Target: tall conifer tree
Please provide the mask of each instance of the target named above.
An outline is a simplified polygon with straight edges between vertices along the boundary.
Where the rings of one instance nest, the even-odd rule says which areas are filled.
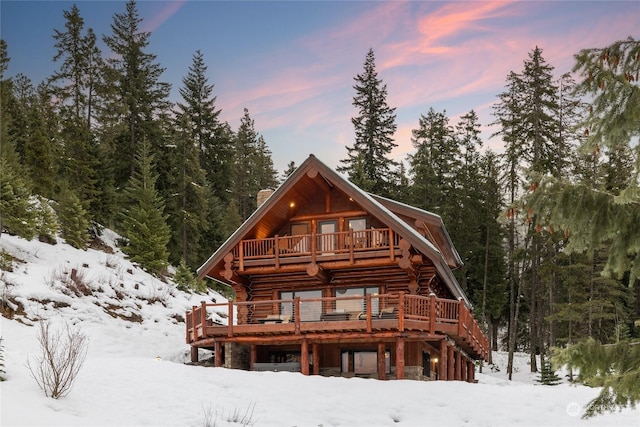
[[[351,119],[355,132],[355,141],[352,147],[347,147],[347,158],[340,161],[343,165],[336,169],[341,172],[346,172],[353,183],[364,190],[384,196],[390,196],[394,182],[396,162],[389,158],[392,149],[398,145],[392,139],[397,127],[396,122],[395,108],[389,107],[387,103],[387,88],[378,77],[376,69],[374,51],[370,48],[365,59],[363,73],[356,76],[354,88],[356,92],[352,104],[357,110],[358,115]]]

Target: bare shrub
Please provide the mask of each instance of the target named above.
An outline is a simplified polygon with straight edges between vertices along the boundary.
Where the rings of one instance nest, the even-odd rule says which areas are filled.
[[[203,427],[216,427],[218,418],[226,419],[226,423],[238,424],[244,427],[249,426],[253,426],[256,422],[253,415],[255,407],[255,402],[253,402],[248,404],[246,410],[242,411],[236,407],[232,413],[231,410],[225,418],[224,409],[220,415],[217,410],[214,412],[210,404],[208,408],[203,407],[204,414]]]
[[[34,363],[27,359],[27,366],[32,376],[47,397],[57,399],[68,394],[84,362],[88,347],[88,337],[76,329],[72,328],[68,325],[62,330],[52,330],[50,321],[44,320],[39,323],[38,341],[41,349],[41,356],[36,358]]]
[[[47,284],[54,288],[56,283],[60,283],[63,287],[62,291],[67,295],[82,296],[80,295],[88,296],[92,294],[92,290],[90,286],[90,282],[85,269],[79,268],[72,268],[70,271],[62,267],[53,271],[48,279],[45,279]]]
[[[14,285],[9,279],[5,271],[0,271],[0,311],[4,311],[9,305],[10,300],[13,296],[12,289]]]

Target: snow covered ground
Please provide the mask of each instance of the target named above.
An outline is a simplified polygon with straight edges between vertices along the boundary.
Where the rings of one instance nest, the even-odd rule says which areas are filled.
[[[23,306],[25,313],[17,315],[12,320],[2,317],[0,334],[3,338],[6,381],[0,383],[0,425],[5,426],[299,426],[593,426],[640,427],[640,410],[627,410],[586,420],[581,419],[582,409],[599,390],[575,385],[542,386],[536,383],[536,376],[528,373],[527,355],[519,355],[516,360],[517,373],[512,383],[505,378],[506,355],[499,353],[493,357],[502,371],[477,374],[478,384],[451,382],[384,381],[356,378],[330,378],[283,372],[251,372],[185,365],[190,350],[184,341],[185,331],[181,318],[189,307],[203,300],[225,301],[219,294],[199,295],[185,294],[132,266],[117,249],[112,255],[98,250],[79,251],[60,242],[54,246],[2,234],[0,238],[0,251],[14,255],[13,272],[0,272],[0,294]],[[90,338],[87,358],[69,395],[57,400],[45,397],[30,374],[26,362],[40,355],[35,319],[49,319],[53,326],[73,325]],[[74,286],[69,277],[73,268],[87,287]],[[115,236],[106,229],[104,241],[112,247]]]

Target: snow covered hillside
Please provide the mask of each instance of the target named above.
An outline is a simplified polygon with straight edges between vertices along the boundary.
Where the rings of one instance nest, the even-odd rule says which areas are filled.
[[[543,386],[536,384],[536,376],[528,373],[527,356],[517,357],[518,372],[513,383],[505,380],[505,369],[494,372],[487,366],[484,374],[477,374],[478,384],[458,382],[379,381],[374,379],[310,377],[295,373],[251,372],[185,365],[190,348],[185,344],[184,315],[187,309],[203,300],[223,302],[225,297],[213,292],[205,296],[177,291],[175,285],[158,280],[133,266],[115,247],[115,235],[105,229],[103,248],[81,251],[64,244],[50,245],[3,234],[0,238],[0,263],[6,271],[0,271],[0,297],[4,302],[0,334],[3,339],[5,381],[0,383],[0,425],[5,426],[287,426],[513,426],[640,426],[640,411],[627,410],[587,420],[580,419],[582,409],[599,391],[574,385]],[[72,325],[90,338],[87,358],[69,395],[57,400],[45,397],[25,364],[40,355],[36,323],[40,319],[49,319],[54,327]],[[506,357],[499,352],[495,357],[498,367],[506,365]]]

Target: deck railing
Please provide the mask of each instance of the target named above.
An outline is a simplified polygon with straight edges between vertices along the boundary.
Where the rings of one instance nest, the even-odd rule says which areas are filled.
[[[330,297],[301,299],[301,298],[243,302],[213,303],[203,303],[199,306],[193,306],[186,316],[186,341],[190,343],[222,334],[229,337],[239,334],[263,333],[269,329],[269,333],[300,334],[302,330],[309,331],[315,329],[324,330],[324,322],[348,322],[349,330],[365,330],[370,333],[381,321],[387,320],[387,326],[402,331],[417,324],[430,333],[446,333],[460,338],[468,342],[479,354],[487,355],[489,342],[464,302],[428,296],[409,295],[402,292],[397,294],[370,294],[363,296]],[[217,317],[227,321],[217,323],[210,319]]]
[[[277,236],[261,239],[251,239],[243,240],[233,250],[234,258],[246,260],[267,259],[278,257],[283,258],[297,256],[305,256],[335,254],[347,254],[353,252],[359,252],[388,249],[397,247],[401,238],[388,228],[380,228],[355,231],[351,230],[342,232],[288,236]]]

